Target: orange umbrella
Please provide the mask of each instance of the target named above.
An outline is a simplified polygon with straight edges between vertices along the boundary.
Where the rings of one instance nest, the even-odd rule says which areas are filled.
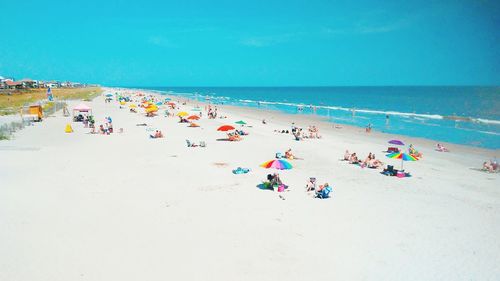
[[[220,127],[216,130],[219,131],[226,131],[235,130],[235,128],[233,126],[229,125],[224,125]]]
[[[190,116],[186,119],[193,120],[199,120],[200,118],[200,117],[196,115],[192,115]]]
[[[191,123],[188,127],[199,127],[199,125],[195,123]]]

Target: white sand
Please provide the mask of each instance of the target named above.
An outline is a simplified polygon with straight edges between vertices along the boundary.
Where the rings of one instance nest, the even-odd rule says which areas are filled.
[[[500,280],[500,193],[499,176],[470,169],[482,166],[482,161],[499,152],[454,146],[451,153],[434,152],[431,141],[411,139],[425,157],[419,162],[405,162],[405,167],[414,177],[402,179],[380,175],[379,171],[361,168],[338,161],[347,147],[363,158],[372,151],[386,163],[399,167],[399,161],[383,158],[389,136],[346,127],[340,130],[318,121],[324,139],[295,142],[290,135],[273,133],[273,129],[288,129],[292,120],[306,128],[311,118],[230,107],[219,108],[220,113],[230,117],[224,120],[199,120],[200,128],[188,128],[177,119],[160,116],[150,118],[118,108],[117,102],[108,104],[100,97],[91,102],[98,125],[107,116],[112,116],[115,130],[124,129],[124,134],[92,135],[79,123],[73,123],[74,133],[64,134],[64,126],[71,120],[60,112],[42,122],[18,132],[13,140],[0,142],[0,280],[253,280]],[[282,180],[291,187],[282,195],[287,199],[282,201],[275,192],[261,190],[256,187],[270,171],[257,166],[288,147],[306,160],[293,160],[294,170],[280,172]],[[242,119],[248,122],[250,135],[240,142],[215,141],[225,136],[215,128]],[[311,175],[334,186],[333,197],[325,200],[315,199],[304,191],[305,181]],[[146,127],[137,127],[136,123],[146,123],[163,131],[165,139],[149,139]],[[187,148],[186,138],[195,141],[205,140],[208,148]],[[238,166],[252,168],[250,174],[234,175],[230,171]],[[213,163],[228,163],[220,168]],[[260,124],[264,117],[270,124]]]

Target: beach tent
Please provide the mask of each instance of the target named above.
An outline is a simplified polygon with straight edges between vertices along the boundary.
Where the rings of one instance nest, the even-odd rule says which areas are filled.
[[[68,133],[72,133],[73,131],[71,124],[68,123],[65,128],[65,132]]]
[[[88,106],[82,103],[77,106],[73,108],[73,115],[74,117],[75,113],[87,112],[88,113],[91,115],[92,115],[92,109]]]

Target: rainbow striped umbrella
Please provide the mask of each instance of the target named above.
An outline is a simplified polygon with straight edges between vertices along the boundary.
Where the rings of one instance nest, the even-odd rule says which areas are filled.
[[[401,159],[401,170],[403,170],[403,162],[406,161],[416,161],[419,159],[409,154],[402,152],[394,152],[396,153],[387,154],[386,157],[394,159]]]
[[[292,169],[292,165],[288,162],[280,159],[278,160],[274,159],[276,160],[271,160],[264,163],[260,165],[261,167],[266,168],[273,168],[277,169],[282,170]]]

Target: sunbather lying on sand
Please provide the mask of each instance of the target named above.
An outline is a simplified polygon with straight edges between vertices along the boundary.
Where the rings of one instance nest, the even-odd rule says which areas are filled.
[[[449,152],[449,150],[445,147],[439,143],[438,142],[436,150],[442,152]]]
[[[157,130],[156,130],[154,135],[150,135],[150,138],[163,138],[163,135],[161,131]]]
[[[297,160],[301,160],[303,159],[296,157],[292,152],[290,147],[285,153],[285,158],[291,160],[295,159]]]

